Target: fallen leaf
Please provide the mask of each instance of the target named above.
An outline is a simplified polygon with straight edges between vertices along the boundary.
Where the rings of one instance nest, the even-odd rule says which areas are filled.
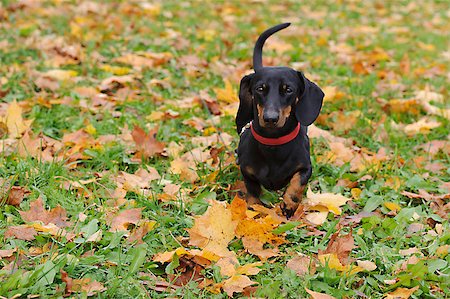
[[[433,129],[441,126],[441,123],[435,120],[431,119],[427,117],[423,117],[418,121],[405,126],[403,130],[408,136],[412,136],[420,133],[423,134],[427,134]]]
[[[119,231],[128,231],[129,229],[129,225],[132,224],[136,225],[139,221],[140,221],[141,217],[142,208],[132,208],[134,209],[125,210],[121,212],[120,212],[109,221],[109,225],[111,226],[110,231],[114,232]]]
[[[20,240],[33,241],[37,233],[35,229],[26,225],[22,225],[18,226],[8,226],[4,234],[5,239],[6,238],[12,238],[12,237],[16,238]]]
[[[237,92],[233,89],[231,82],[229,80],[225,80],[225,87],[223,88],[215,88],[213,89],[216,94],[218,100],[227,103],[231,104],[229,103],[239,102],[239,100],[237,96]]]
[[[358,267],[359,267],[367,271],[373,271],[378,268],[377,267],[376,264],[370,261],[359,261],[358,259],[357,263]]]
[[[235,229],[237,225],[237,222],[232,220],[232,213],[221,203],[212,199],[211,205],[203,215],[195,217],[194,226],[187,230],[190,236],[189,244],[198,247],[219,257],[224,257],[234,255],[231,251],[228,250],[228,244],[235,236]]]
[[[389,209],[390,211],[394,211],[397,212],[401,210],[400,204],[399,206],[397,203],[391,202],[385,202],[383,203],[385,207]]]
[[[394,291],[386,295],[386,299],[408,299],[418,288],[419,290],[419,286],[417,286],[415,287],[410,289],[406,288],[398,288]]]
[[[162,154],[164,150],[165,144],[156,140],[156,135],[158,131],[158,128],[154,128],[147,134],[141,127],[135,126],[131,134],[132,134],[133,139],[136,144],[137,151],[137,157],[150,158],[158,154],[158,155]]]
[[[27,211],[19,211],[19,213],[25,222],[33,222],[40,221],[44,223],[44,224],[48,224],[52,223],[61,228],[66,227],[71,225],[67,220],[66,210],[59,205],[49,211],[45,210],[42,199],[40,197],[34,201],[30,202],[30,209]]]
[[[319,207],[324,207],[336,215],[341,215],[342,211],[340,207],[349,201],[351,201],[351,199],[339,194],[327,193],[313,193],[311,189],[308,189],[307,192],[306,197],[303,202],[306,206],[307,205],[309,210],[313,210]]]
[[[312,291],[307,288],[305,288],[306,292],[311,295],[311,299],[334,299],[336,298],[327,294],[320,293],[313,291]]]
[[[308,256],[299,254],[287,262],[287,267],[295,272],[299,276],[304,276],[305,274],[309,274],[313,275],[316,271],[316,266],[314,261]]]
[[[24,187],[16,186],[12,186],[9,190],[8,195],[6,199],[6,204],[12,205],[15,206],[19,206],[25,196],[31,193],[29,190]],[[0,199],[1,201],[1,197]]]
[[[227,296],[233,297],[233,294],[243,292],[245,288],[252,285],[257,284],[257,282],[254,282],[250,280],[250,278],[244,275],[236,275],[224,281],[222,287],[224,291],[229,295]]]
[[[345,265],[349,263],[349,255],[354,247],[355,249],[354,240],[352,234],[352,229],[350,232],[344,236],[340,236],[340,231],[338,231],[331,236],[327,248],[323,252],[319,249],[319,254],[329,254],[331,253],[336,255],[341,263]]]
[[[17,138],[21,136],[30,126],[33,120],[26,120],[22,117],[23,111],[20,105],[16,101],[12,101],[14,102],[9,103],[7,110],[6,109],[5,121],[8,131],[9,136],[12,138]]]
[[[320,254],[319,253],[318,258],[322,266],[328,266],[328,268],[336,270],[350,275],[355,274],[364,270],[364,269],[358,266],[352,265],[342,265],[338,258],[338,256],[334,253],[330,253],[332,254]]]

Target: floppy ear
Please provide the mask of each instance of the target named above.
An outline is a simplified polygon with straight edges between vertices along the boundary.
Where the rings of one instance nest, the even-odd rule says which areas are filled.
[[[324,95],[323,91],[314,83],[309,80],[304,76],[302,72],[297,72],[300,79],[301,84],[303,84],[303,88],[300,88],[298,98],[298,102],[295,108],[295,114],[298,121],[304,126],[308,126],[314,122],[318,116],[320,112],[322,106]]]
[[[253,119],[253,102],[251,93],[250,88],[250,82],[253,75],[254,74],[248,75],[243,77],[240,83],[239,98],[240,102],[236,118],[236,123],[237,129],[238,135],[244,126]]]

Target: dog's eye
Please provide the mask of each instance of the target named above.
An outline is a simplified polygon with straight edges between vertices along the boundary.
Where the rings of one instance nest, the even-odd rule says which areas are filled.
[[[258,86],[256,89],[257,92],[263,92],[264,91],[264,87],[262,86]]]
[[[294,91],[288,86],[286,86],[285,91],[287,93],[291,93]]]

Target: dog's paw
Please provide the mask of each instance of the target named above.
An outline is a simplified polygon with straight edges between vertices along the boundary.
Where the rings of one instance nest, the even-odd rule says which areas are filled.
[[[300,199],[296,196],[293,196],[286,194],[283,199],[283,201],[280,206],[282,211],[283,215],[287,217],[288,219],[292,217],[296,211],[299,206]]]

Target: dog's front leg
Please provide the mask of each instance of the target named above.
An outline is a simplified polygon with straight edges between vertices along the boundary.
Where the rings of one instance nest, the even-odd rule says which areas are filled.
[[[309,179],[312,173],[312,167],[307,167],[309,168],[302,169],[293,176],[283,198],[283,202],[281,206],[284,215],[288,218],[292,217],[297,209],[303,197],[303,194]]]
[[[244,181],[247,191],[246,197],[247,205],[250,206],[254,204],[259,204],[263,205],[259,198],[261,194],[261,187],[259,183],[251,178],[251,177],[247,175],[243,172],[243,175]]]

